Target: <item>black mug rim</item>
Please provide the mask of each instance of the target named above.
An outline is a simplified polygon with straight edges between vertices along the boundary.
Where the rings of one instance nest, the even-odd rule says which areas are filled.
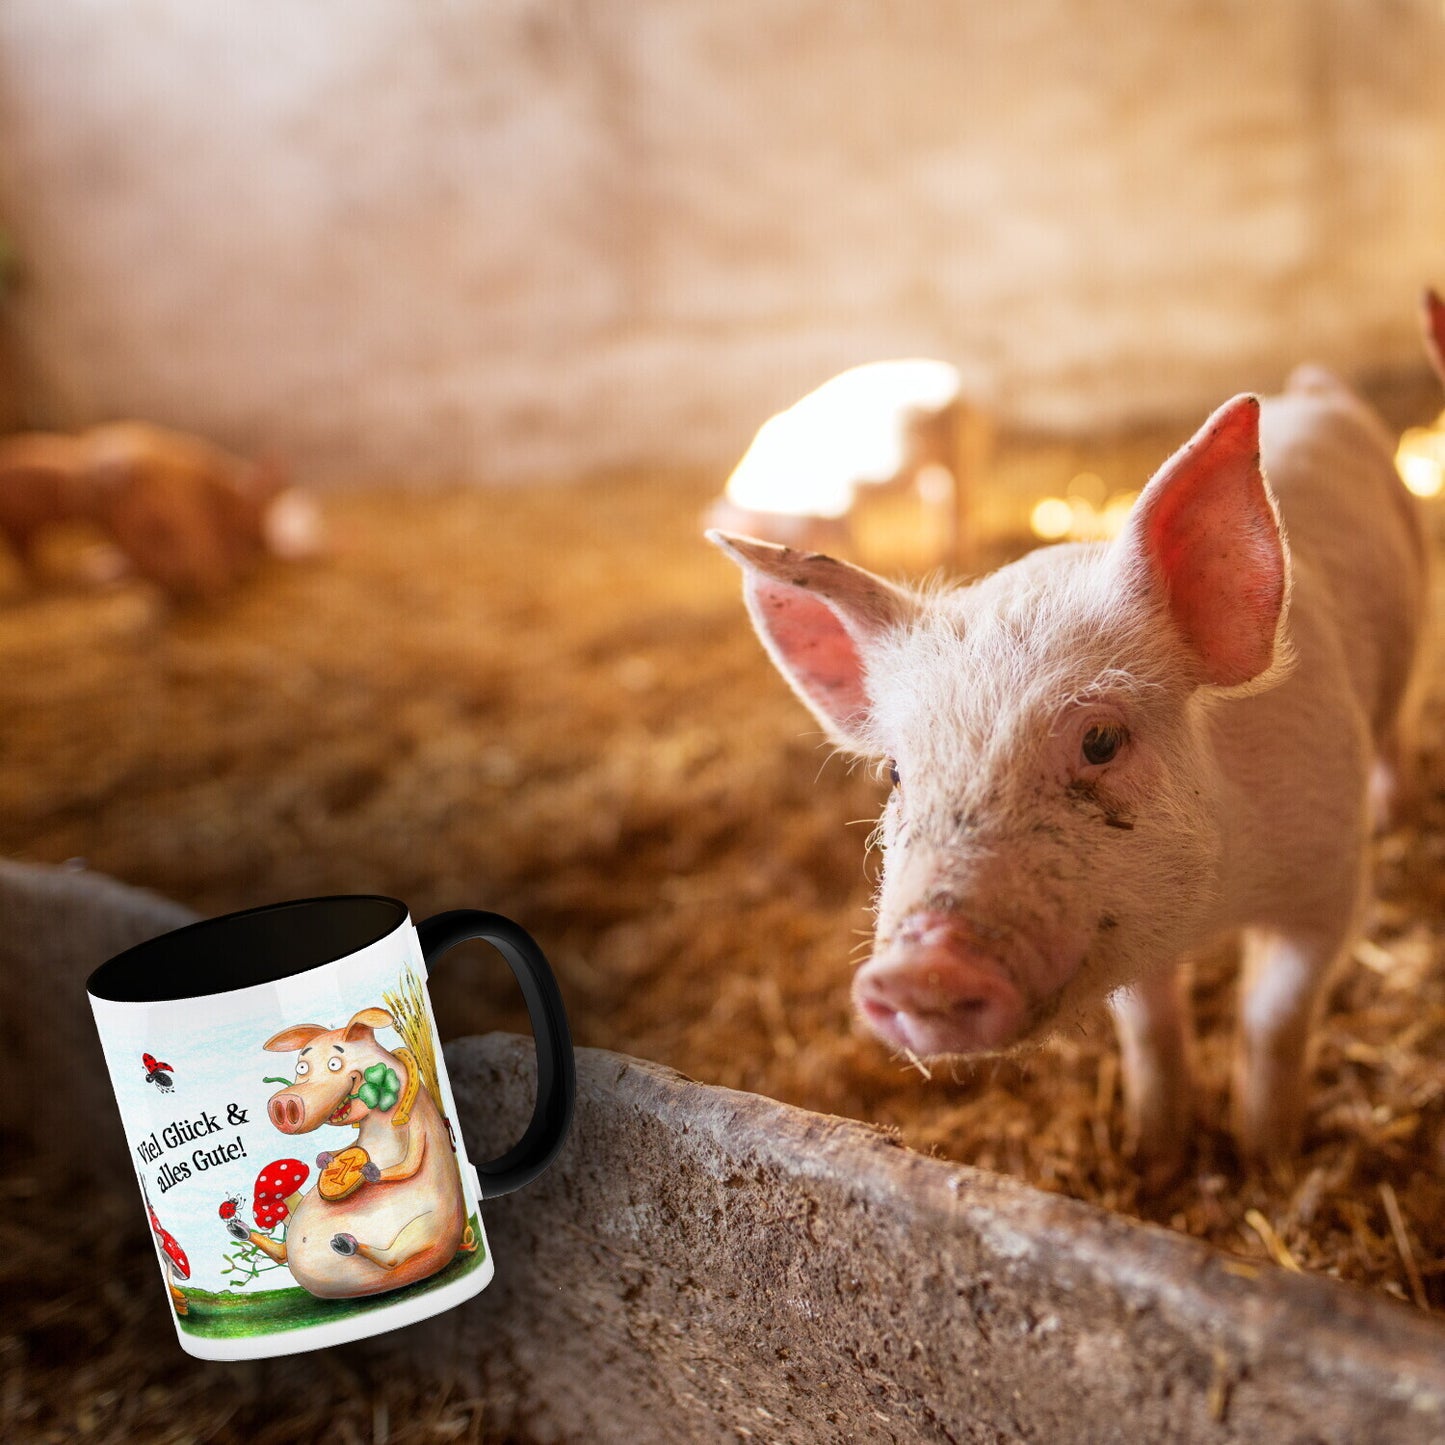
[[[108,959],[92,972],[86,983],[87,993],[98,1001],[121,1004],[155,1004],[187,1001],[277,982],[333,963],[387,938],[409,919],[409,909],[399,900],[382,894],[340,894],[281,901],[194,922],[136,945]],[[268,929],[269,915],[292,914],[279,928]],[[329,931],[320,917],[301,918],[299,912],[328,917],[333,927]],[[352,913],[349,932],[338,919],[343,912]],[[260,958],[252,950],[264,946],[269,952]],[[362,910],[377,922],[364,923]],[[297,931],[297,922],[309,925]],[[205,954],[211,948],[209,968]]]

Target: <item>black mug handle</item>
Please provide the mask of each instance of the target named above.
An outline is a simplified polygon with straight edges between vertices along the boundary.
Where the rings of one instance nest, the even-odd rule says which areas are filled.
[[[526,931],[503,915],[467,909],[442,912],[416,925],[428,971],[443,954],[466,939],[481,939],[493,945],[507,962],[523,993],[535,1039],[537,1067],[536,1100],[532,1117],[519,1142],[497,1158],[476,1165],[484,1200],[521,1188],[541,1174],[553,1160],[568,1136],[575,1103],[575,1067],[569,1028],[557,980],[539,946]]]

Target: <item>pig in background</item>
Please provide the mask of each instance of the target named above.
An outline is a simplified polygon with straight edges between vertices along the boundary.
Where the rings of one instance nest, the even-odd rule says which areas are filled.
[[[245,578],[266,554],[293,559],[315,554],[320,545],[320,519],[313,500],[288,485],[283,467],[271,462],[249,462],[200,439],[135,420],[94,427],[77,435],[35,432],[0,438],[0,532],[28,571],[34,573],[37,544],[55,524],[81,522],[95,526],[117,549],[128,567],[178,598],[215,597]]]
[[[1233,1129],[1251,1161],[1287,1159],[1300,1143],[1313,1029],[1329,976],[1355,942],[1369,890],[1371,823],[1407,789],[1413,683],[1426,609],[1426,550],[1414,500],[1399,481],[1384,423],[1329,372],[1302,367],[1279,398],[1235,397],[1148,483],[1118,540],[1044,548],[970,585],[924,591],[896,585],[835,559],[714,532],[708,536],[743,567],[746,607],[773,662],[842,750],[881,761],[894,785],[875,836],[883,854],[872,957],[853,979],[859,1017],[893,1049],[922,1056],[1001,1054],[1039,1041],[1108,997],[1119,1030],[1130,1137],[1149,1183],[1160,1186],[1183,1165],[1192,1115],[1185,958],[1228,934],[1242,935],[1242,985],[1233,1090]]]

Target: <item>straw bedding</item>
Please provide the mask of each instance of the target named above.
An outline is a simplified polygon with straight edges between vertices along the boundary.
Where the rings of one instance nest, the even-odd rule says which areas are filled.
[[[1228,957],[1200,969],[1201,1117],[1192,1171],[1167,1197],[1145,1198],[1121,1152],[1117,1056],[1106,1019],[1022,1062],[918,1071],[852,1030],[847,983],[869,920],[865,839],[882,797],[878,782],[830,756],[749,633],[732,568],[698,541],[697,518],[710,488],[697,477],[658,476],[577,486],[417,495],[367,491],[327,499],[336,549],[324,562],[272,569],[212,610],[172,612],[138,584],[95,593],[61,583],[36,592],[0,575],[0,852],[40,862],[76,858],[209,912],[319,892],[377,890],[407,899],[418,917],[441,907],[478,906],[511,913],[540,938],[561,975],[579,1041],[658,1059],[695,1077],[898,1128],[907,1143],[1188,1231],[1237,1253],[1328,1273],[1424,1306],[1445,1306],[1445,766],[1441,698],[1428,707],[1423,812],[1380,844],[1379,893],[1366,944],[1333,989],[1314,1081],[1307,1148],[1288,1177],[1245,1176],[1222,1126],[1233,993]],[[339,1355],[318,1366],[179,1367],[133,1200],[60,1204],[23,1172],[0,1181],[0,1278],[10,1303],[0,1345],[0,1434],[111,1439],[310,1439],[482,1439],[490,1425],[479,1401],[411,1399],[404,1384],[371,1385]],[[501,966],[482,954],[439,971],[443,1033],[526,1025]],[[1157,441],[1087,456],[1010,452],[1003,468],[1084,464],[1134,482],[1163,452]],[[265,1403],[284,1388],[316,1418],[282,1424]]]

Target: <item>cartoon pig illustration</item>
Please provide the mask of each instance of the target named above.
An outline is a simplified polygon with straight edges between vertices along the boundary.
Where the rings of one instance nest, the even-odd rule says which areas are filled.
[[[472,1244],[458,1169],[445,1124],[408,1050],[389,1051],[375,1040],[374,1030],[393,1025],[392,1015],[379,1007],[362,1008],[340,1029],[304,1024],[286,1029],[264,1042],[265,1050],[297,1053],[295,1081],[268,1100],[269,1120],[284,1134],[310,1133],[323,1125],[357,1129],[355,1144],[317,1156],[318,1180],[291,1207],[284,1242],[251,1230],[234,1218],[227,1226],[235,1238],[252,1242],[271,1258],[286,1265],[297,1282],[314,1295],[339,1299],[390,1291],[434,1274]]]
[[[861,1020],[889,1046],[925,1057],[1013,1051],[1075,1021],[1093,1001],[1110,997],[1121,1039],[1130,1135],[1155,1183],[1177,1170],[1191,1120],[1188,1025],[1179,961],[1222,935],[1243,934],[1243,978],[1233,1104],[1236,1133],[1249,1157],[1287,1157],[1301,1136],[1311,1035],[1326,981],[1355,941],[1367,892],[1372,773],[1380,807],[1398,789],[1408,748],[1408,700],[1425,610],[1426,557],[1419,518],[1395,470],[1384,425],[1331,374],[1307,367],[1274,400],[1232,399],[1151,480],[1115,542],[1049,546],[965,587],[917,592],[830,558],[711,532],[708,536],[744,569],[746,606],[770,658],[841,749],[881,761],[894,785],[877,833],[884,859],[872,956],[854,977],[853,1000]]]

